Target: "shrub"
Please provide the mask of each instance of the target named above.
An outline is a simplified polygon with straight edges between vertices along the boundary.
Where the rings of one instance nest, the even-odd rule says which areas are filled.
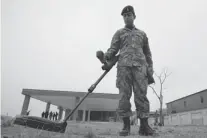
[[[2,120],[2,121],[1,124],[2,122],[1,127],[9,127],[13,126],[13,120],[12,119],[10,120]]]

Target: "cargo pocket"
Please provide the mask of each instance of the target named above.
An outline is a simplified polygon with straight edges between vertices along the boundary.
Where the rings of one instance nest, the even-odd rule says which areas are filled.
[[[131,83],[131,76],[129,67],[123,67],[125,66],[121,67],[117,67],[117,71],[116,86],[117,88],[124,87],[128,87],[129,83]]]
[[[121,84],[120,85],[121,81],[121,76],[123,75],[121,75],[123,71],[121,70],[124,70],[120,67],[117,67],[117,71],[116,80],[116,87],[119,88],[120,88]]]

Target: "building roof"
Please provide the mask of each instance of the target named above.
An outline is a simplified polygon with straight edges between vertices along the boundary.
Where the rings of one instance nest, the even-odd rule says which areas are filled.
[[[29,89],[23,89],[22,92],[23,95],[27,95],[34,99],[36,99],[46,103],[49,103],[53,105],[59,106],[65,109],[71,109],[75,108],[76,99],[77,100],[79,100],[75,97],[80,97],[81,100],[87,93],[88,92],[79,92],[69,91],[49,90]],[[119,99],[120,99],[120,95],[119,94],[101,93],[90,93],[85,100],[81,102],[83,103],[77,108],[81,109],[85,109],[97,111],[100,110],[105,111],[103,110],[109,111],[113,111],[117,108]]]
[[[34,95],[50,96],[61,96],[76,97],[83,97],[88,93],[86,92],[81,92],[67,91],[51,90],[47,90],[31,89],[23,89],[22,94],[27,95],[33,96]],[[120,96],[118,94],[104,93],[92,93],[88,95],[88,98],[96,98],[111,99],[119,99]]]
[[[203,92],[207,92],[207,89],[204,89],[204,90],[191,94],[183,97],[170,102],[166,103],[167,104],[180,100],[185,98],[188,97],[198,94]]]

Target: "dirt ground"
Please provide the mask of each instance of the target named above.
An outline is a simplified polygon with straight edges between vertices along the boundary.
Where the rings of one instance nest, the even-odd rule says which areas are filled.
[[[63,134],[38,130],[21,126],[16,126],[4,128],[1,128],[1,137],[7,136],[9,138],[61,138],[115,138],[119,137],[118,134],[122,127],[122,123],[102,122],[89,122],[91,123],[85,122],[87,123],[68,122],[67,131]],[[131,135],[124,138],[149,138],[153,137],[162,138],[207,138],[207,126],[172,126],[156,127],[152,127],[156,130],[157,134],[154,136],[139,136],[138,134],[139,126],[132,126],[131,131]]]

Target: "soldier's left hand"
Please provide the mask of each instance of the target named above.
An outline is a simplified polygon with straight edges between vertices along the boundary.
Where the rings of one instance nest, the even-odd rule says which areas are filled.
[[[148,73],[148,75],[153,76],[153,72],[154,73],[153,67],[148,67],[147,71]]]

